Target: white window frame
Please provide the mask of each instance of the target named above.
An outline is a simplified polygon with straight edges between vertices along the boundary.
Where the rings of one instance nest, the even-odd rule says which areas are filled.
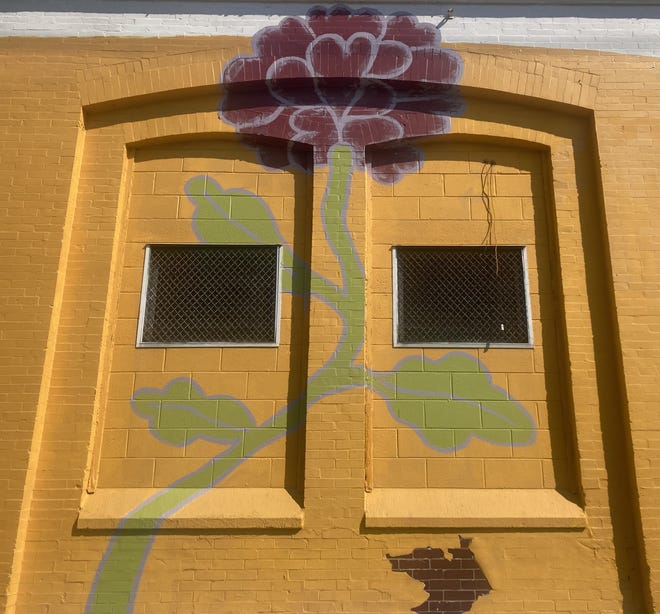
[[[144,332],[147,300],[147,290],[149,282],[150,262],[152,247],[251,247],[251,244],[196,244],[184,243],[180,244],[166,243],[145,245],[145,253],[138,322],[136,347],[140,348],[167,347],[278,347],[280,343],[280,336],[282,281],[282,245],[269,245],[255,244],[254,247],[272,247],[277,249],[276,267],[275,328],[275,341],[261,343],[255,342],[240,342],[222,341],[200,342],[196,341],[184,342],[150,342],[142,340]]]
[[[525,300],[526,321],[528,341],[525,343],[477,342],[441,341],[398,342],[399,313],[398,306],[398,278],[397,249],[419,248],[458,249],[468,247],[480,247],[473,245],[401,245],[392,247],[392,271],[393,289],[392,293],[393,319],[393,347],[464,348],[530,348],[534,347],[529,281],[529,275],[527,261],[527,247],[520,245],[507,245],[499,247],[516,248],[521,250],[523,283]]]

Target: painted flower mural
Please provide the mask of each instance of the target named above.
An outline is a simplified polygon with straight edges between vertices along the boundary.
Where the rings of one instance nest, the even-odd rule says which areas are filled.
[[[219,483],[260,450],[304,425],[308,411],[322,400],[347,390],[368,389],[385,402],[392,418],[415,432],[421,444],[439,453],[454,453],[475,439],[506,447],[530,445],[537,435],[533,415],[494,383],[485,364],[467,354],[452,352],[435,361],[423,355],[406,357],[386,371],[373,371],[360,359],[365,341],[365,268],[354,240],[349,216],[356,170],[367,170],[377,181],[392,182],[419,169],[422,152],[407,142],[411,138],[448,133],[451,116],[462,112],[463,103],[457,88],[463,66],[458,54],[439,47],[439,34],[434,26],[407,15],[384,16],[375,10],[340,6],[312,8],[305,18],[285,18],[279,25],[259,31],[253,38],[254,55],[234,57],[224,68],[219,117],[249,139],[275,138],[288,143],[288,148],[256,146],[260,162],[269,167],[305,167],[308,148],[313,147],[315,165],[328,165],[327,185],[320,204],[320,223],[339,270],[339,281],[323,276],[287,243],[268,202],[259,195],[240,188],[226,188],[208,174],[189,178],[184,189],[193,208],[192,227],[200,243],[282,245],[282,291],[324,303],[335,315],[342,332],[325,361],[306,381],[305,389],[260,424],[245,401],[216,391],[208,393],[193,379],[177,377],[164,385],[136,389],[130,402],[134,413],[144,420],[154,438],[174,447],[199,439],[220,445],[218,453],[194,470],[153,495],[122,518],[106,549],[87,600],[86,614],[132,613],[149,552],[165,519],[210,488]],[[449,373],[462,373],[465,388],[450,385]],[[366,166],[364,149],[379,143]]]
[[[254,55],[236,57],[225,66],[221,78],[224,88],[219,113],[221,119],[245,134],[273,137],[314,146],[314,164],[327,164],[328,152],[333,145],[344,144],[352,147],[356,168],[364,168],[364,147],[378,143],[389,143],[373,162],[372,175],[381,182],[397,181],[403,173],[416,171],[422,151],[401,141],[415,137],[447,133],[450,128],[450,116],[461,113],[464,105],[456,87],[462,72],[462,62],[457,53],[439,47],[440,33],[433,25],[420,23],[411,15],[383,15],[372,9],[355,9],[337,4],[331,8],[315,7],[309,11],[306,18],[287,17],[277,26],[264,29],[253,38]],[[273,167],[304,167],[304,159],[293,146],[278,157],[262,153],[261,163]]]

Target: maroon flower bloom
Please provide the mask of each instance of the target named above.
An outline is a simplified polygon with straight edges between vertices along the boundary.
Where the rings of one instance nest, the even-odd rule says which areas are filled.
[[[337,4],[329,9],[313,7],[304,19],[292,17],[283,19],[278,26],[263,29],[252,38],[255,55],[235,57],[225,67],[222,74],[224,90],[219,112],[220,118],[245,134],[273,137],[313,146],[315,164],[327,164],[328,150],[336,143],[348,144],[354,149],[356,166],[364,167],[364,147],[377,143],[390,143],[372,158],[371,172],[379,181],[391,182],[418,168],[422,153],[413,146],[401,142],[405,139],[449,132],[451,116],[461,113],[464,104],[456,88],[462,72],[462,60],[456,53],[439,47],[439,31],[432,24],[420,24],[414,16],[400,14],[385,16],[372,9],[356,9]],[[261,163],[276,167],[303,166],[298,150],[291,147],[276,159],[272,149],[261,157]]]

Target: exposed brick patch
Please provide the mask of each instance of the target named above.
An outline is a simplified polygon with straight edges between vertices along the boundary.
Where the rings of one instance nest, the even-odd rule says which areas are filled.
[[[414,579],[423,582],[426,591],[429,595],[428,600],[414,608],[410,611],[421,613],[457,614],[469,611],[478,597],[487,595],[492,588],[469,547],[472,539],[459,536],[460,548],[448,549],[453,558],[447,560],[442,549],[426,547],[414,549],[412,553],[395,557],[387,555],[394,571],[406,573]]]

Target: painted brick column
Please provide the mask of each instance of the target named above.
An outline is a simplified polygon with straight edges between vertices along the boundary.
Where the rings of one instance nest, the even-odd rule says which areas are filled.
[[[358,530],[363,514],[364,480],[364,426],[365,408],[363,340],[364,332],[364,280],[363,267],[365,227],[365,192],[362,172],[354,172],[351,153],[348,148],[339,147],[330,151],[328,167],[316,166],[314,175],[311,253],[311,269],[339,290],[332,297],[333,305],[314,295],[310,307],[307,425],[306,432],[305,504],[305,526],[309,529],[347,529],[346,538]],[[311,294],[315,295],[315,283],[313,279]]]

